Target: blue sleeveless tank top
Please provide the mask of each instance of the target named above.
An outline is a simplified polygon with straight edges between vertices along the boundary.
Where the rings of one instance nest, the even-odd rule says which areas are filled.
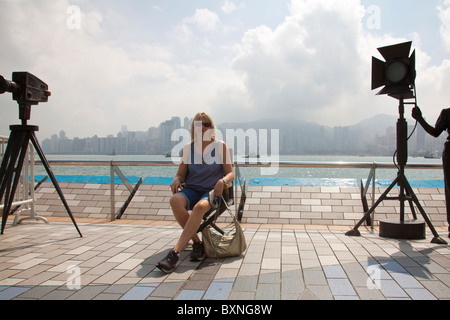
[[[195,152],[194,147],[194,142],[191,143],[190,152],[188,159],[188,174],[185,183],[187,188],[189,188],[206,193],[213,189],[218,181],[224,177],[224,172],[222,162],[221,152],[219,150],[221,144],[217,141],[213,141],[205,150],[203,156],[200,154]]]

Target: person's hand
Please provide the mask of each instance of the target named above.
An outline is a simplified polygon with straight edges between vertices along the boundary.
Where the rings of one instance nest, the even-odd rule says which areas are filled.
[[[412,109],[412,117],[416,120],[420,120],[422,117],[422,113],[419,107],[417,106]]]
[[[225,184],[223,180],[221,178],[216,184],[214,189],[214,193],[215,197],[222,197],[224,186]]]
[[[182,184],[179,178],[177,177],[175,177],[170,187],[173,194],[175,194],[179,191],[178,190],[182,189]]]

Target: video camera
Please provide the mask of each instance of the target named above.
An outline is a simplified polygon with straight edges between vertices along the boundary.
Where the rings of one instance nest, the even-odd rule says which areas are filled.
[[[48,85],[35,76],[27,72],[14,72],[12,75],[12,81],[6,79],[2,76],[0,76],[0,94],[7,92],[13,93],[13,100],[17,101],[19,105],[19,118],[26,121],[30,119],[31,105],[36,105],[41,102],[47,102],[51,93],[48,89]]]

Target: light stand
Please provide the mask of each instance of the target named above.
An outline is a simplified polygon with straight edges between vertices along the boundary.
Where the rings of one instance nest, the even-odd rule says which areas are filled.
[[[425,239],[425,224],[418,221],[413,204],[415,204],[432,233],[434,237],[431,242],[438,244],[448,244],[445,240],[441,238],[435,229],[409,183],[405,175],[405,168],[407,161],[408,154],[407,145],[407,123],[404,117],[404,99],[402,96],[399,103],[399,118],[397,122],[397,154],[398,170],[397,177],[386,190],[372,207],[366,212],[361,220],[356,224],[354,228],[346,233],[347,236],[359,236],[361,235],[358,229],[370,216],[379,204],[385,200],[400,200],[400,220],[380,221],[380,236],[395,239],[406,239],[410,240],[417,239]],[[405,201],[408,201],[414,218],[414,220],[405,220]],[[397,184],[399,188],[399,195],[396,197],[388,197],[389,193]]]
[[[415,51],[409,56],[411,48],[412,42],[407,42],[396,45],[379,48],[378,50],[386,60],[385,62],[373,57],[372,62],[372,90],[384,86],[378,95],[386,94],[399,100],[399,118],[397,122],[397,156],[398,170],[397,177],[386,190],[372,207],[364,215],[354,228],[346,233],[347,236],[360,236],[358,229],[370,216],[377,206],[384,200],[400,200],[400,219],[392,221],[380,221],[380,236],[397,239],[425,239],[425,224],[418,221],[414,208],[415,204],[434,236],[431,242],[439,244],[447,244],[446,241],[440,238],[410,185],[406,177],[404,172],[408,156],[408,150],[407,146],[408,136],[407,123],[404,117],[405,99],[409,99],[416,98],[414,81],[416,77],[415,64]],[[413,215],[414,220],[405,220],[405,201],[408,201]],[[399,195],[396,197],[388,197],[389,193],[397,184],[399,188]]]
[[[60,187],[40,146],[36,137],[35,132],[39,130],[38,126],[28,125],[26,121],[30,119],[31,105],[41,102],[46,102],[50,94],[47,85],[29,73],[22,72],[13,74],[13,80],[16,79],[16,82],[6,80],[0,76],[0,95],[6,91],[14,93],[13,99],[18,101],[19,105],[19,117],[22,121],[22,125],[13,125],[9,127],[11,131],[7,146],[0,169],[0,202],[4,197],[4,207],[2,217],[1,234],[3,234],[19,181],[28,146],[30,141],[33,145],[43,164],[56,190],[80,237],[82,236]]]

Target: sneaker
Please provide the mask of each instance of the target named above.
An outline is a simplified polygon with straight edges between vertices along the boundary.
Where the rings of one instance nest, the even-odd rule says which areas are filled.
[[[159,262],[156,266],[157,267],[162,271],[167,274],[171,273],[174,270],[177,263],[179,259],[179,255],[173,250],[171,250],[165,258]]]
[[[197,242],[192,245],[192,251],[190,255],[190,260],[193,261],[198,261],[202,259],[203,259],[205,252],[203,242]]]

